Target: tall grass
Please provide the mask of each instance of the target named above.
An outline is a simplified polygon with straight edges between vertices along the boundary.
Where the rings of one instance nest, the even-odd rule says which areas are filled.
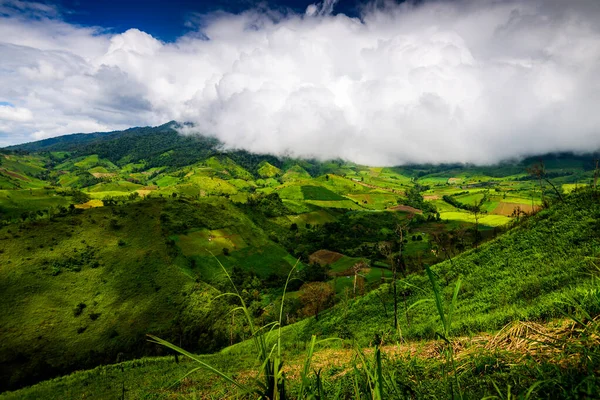
[[[288,286],[294,272],[299,264],[298,261],[291,269],[287,277],[282,296],[278,320],[260,327],[256,326],[250,311],[227,270],[217,259],[225,275],[233,288],[232,292],[221,294],[216,298],[228,296],[235,298],[240,304],[230,312],[241,311],[249,327],[258,362],[257,375],[248,383],[244,383],[223,372],[203,361],[197,356],[167,341],[152,335],[148,335],[151,342],[165,346],[193,360],[198,364],[178,381],[199,370],[205,370],[218,376],[238,389],[241,396],[256,396],[263,399],[282,400],[289,398],[286,388],[286,378],[282,368],[284,363],[282,339],[282,327],[284,304]],[[314,334],[309,345],[304,365],[300,375],[301,383],[299,394],[299,398],[308,398],[321,399],[325,398],[320,374],[316,373],[314,377],[311,376],[311,361],[317,344],[324,341],[317,341]],[[276,340],[274,344],[269,344],[269,339],[276,328]]]

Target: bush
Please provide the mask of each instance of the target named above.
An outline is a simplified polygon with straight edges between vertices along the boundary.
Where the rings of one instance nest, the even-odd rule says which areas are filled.
[[[79,303],[75,308],[73,312],[75,317],[77,317],[81,315],[83,311],[87,306],[85,303]]]

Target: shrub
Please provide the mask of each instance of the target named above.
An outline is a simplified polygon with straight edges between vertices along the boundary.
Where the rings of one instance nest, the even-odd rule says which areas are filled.
[[[75,317],[77,317],[82,314],[83,310],[88,306],[84,303],[79,303],[75,308],[73,312]]]
[[[90,313],[89,316],[92,321],[94,321],[98,319],[101,315],[101,313]]]

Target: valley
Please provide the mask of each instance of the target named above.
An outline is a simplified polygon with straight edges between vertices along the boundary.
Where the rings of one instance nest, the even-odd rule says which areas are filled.
[[[135,128],[124,131],[61,137],[0,149],[0,335],[0,398],[61,398],[72,397],[115,398],[117,390],[127,390],[127,398],[186,398],[205,394],[213,378],[194,375],[171,387],[194,363],[174,360],[172,350],[148,341],[148,333],[189,351],[252,384],[245,376],[255,367],[251,339],[257,336],[254,326],[274,327],[257,335],[295,361],[297,371],[313,337],[335,339],[319,347],[358,363],[352,374],[341,365],[320,361],[327,393],[338,391],[348,398],[354,390],[367,392],[372,382],[362,366],[382,349],[396,355],[385,359],[385,379],[407,396],[441,396],[451,387],[468,397],[495,394],[494,385],[523,394],[534,389],[542,398],[553,385],[534,382],[555,379],[568,390],[578,391],[585,381],[591,397],[598,393],[598,351],[591,348],[597,343],[598,288],[599,212],[595,155],[551,154],[495,165],[411,165],[375,168],[340,160],[325,161],[275,157],[224,148],[215,138],[178,134],[176,122],[157,127]],[[459,359],[460,368],[447,372],[448,343],[461,355],[481,335],[489,343],[506,324],[541,323],[549,331],[571,319],[579,335],[569,343],[571,354],[589,354],[586,364],[563,364],[564,374],[552,368],[560,363],[547,352],[538,359],[541,370],[524,379],[516,378],[526,367],[515,348],[487,348],[481,355]],[[433,361],[408,350],[418,346],[438,349]],[[291,391],[302,391],[300,373],[288,371]],[[232,386],[218,384],[209,391],[234,396]],[[450,325],[446,312],[457,302]],[[477,374],[487,376],[483,383],[475,381]],[[238,296],[223,296],[235,289]]]

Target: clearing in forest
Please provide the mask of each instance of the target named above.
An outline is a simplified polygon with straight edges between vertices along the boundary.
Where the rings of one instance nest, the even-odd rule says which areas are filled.
[[[415,213],[422,214],[422,210],[406,205],[399,205],[392,207],[388,208],[388,210],[393,211],[397,211],[410,213],[415,214]]]
[[[336,252],[323,249],[315,252],[309,256],[310,263],[317,263],[322,266],[327,265],[331,265],[343,257],[343,254]]]
[[[86,209],[98,207],[102,207],[104,204],[102,200],[97,199],[93,199],[85,203],[75,205],[75,208]]]
[[[518,207],[523,211],[529,214],[535,209],[539,207],[532,207],[531,204],[520,203],[504,202],[500,202],[496,208],[491,213],[498,215],[511,216],[514,210]]]

